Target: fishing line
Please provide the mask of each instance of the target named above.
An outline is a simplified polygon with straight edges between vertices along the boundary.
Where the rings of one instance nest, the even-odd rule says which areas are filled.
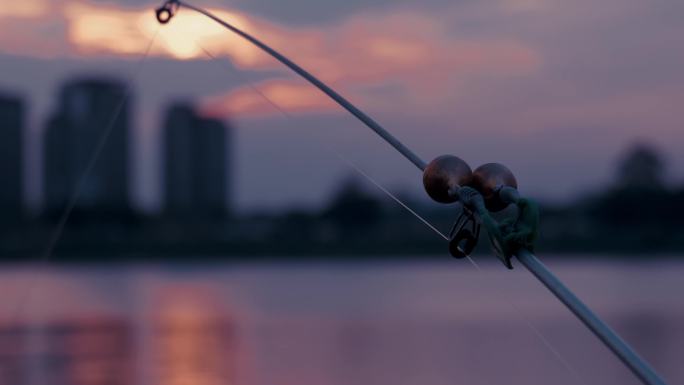
[[[61,215],[56,229],[42,257],[43,260],[49,259],[63,231],[68,220],[76,205],[89,176],[93,169],[113,130],[114,125],[131,93],[133,81],[138,77],[144,65],[160,29],[158,27],[146,48],[133,73],[128,80],[123,95],[114,110],[112,115],[99,138],[95,148],[87,163],[85,168],[77,182],[76,187],[69,200],[67,205]]]
[[[421,216],[372,177],[352,161],[347,158],[336,149],[324,142],[324,146],[334,152],[336,156],[350,167],[369,181],[423,223],[429,228],[445,240],[449,242],[449,237],[440,231],[432,224],[428,220]],[[524,325],[526,326],[556,359],[569,373],[574,378],[581,383],[587,385],[587,382],[581,377],[576,369],[570,364],[537,327],[533,325],[530,321],[514,303],[510,302],[506,302]],[[238,71],[231,68],[249,88],[259,95],[271,106],[286,118],[292,121],[297,119],[280,106],[263,92],[258,87],[245,77]],[[195,39],[195,44],[214,62],[218,64],[220,59],[213,54]],[[480,266],[473,260],[471,256],[467,256],[469,263],[480,273],[484,272]]]
[[[405,209],[411,214],[442,238],[448,242],[449,238],[432,224],[383,186],[355,163],[343,155],[338,149],[328,145],[327,143],[322,143],[325,147],[335,153],[337,157],[351,168],[370,182]],[[291,121],[296,121],[294,117],[281,107],[264,93],[250,81],[240,74],[239,71],[235,71],[247,85],[251,89],[259,95],[270,105],[285,117]],[[194,41],[200,49],[215,62],[218,62],[218,58],[203,46],[196,40]]]
[[[546,347],[555,357],[559,362],[575,379],[583,384],[587,385],[587,383],[583,377],[579,373],[562,355],[559,350],[555,348],[548,338],[534,325],[514,303],[509,301],[505,302],[512,308],[514,312],[520,319],[533,333]],[[479,265],[473,260],[471,256],[466,256],[467,259],[472,266],[481,274],[484,272]]]
[[[59,218],[58,222],[50,237],[48,242],[43,252],[37,261],[39,266],[45,265],[51,257],[58,242],[63,234],[65,228],[69,218],[76,206],[90,174],[94,168],[100,155],[104,148],[114,128],[116,121],[121,113],[126,102],[130,97],[134,81],[138,78],[149,55],[158,35],[160,28],[157,27],[141,57],[137,62],[134,70],[127,80],[126,86],[120,100],[112,112],[112,114],[104,129],[97,139],[97,143],[90,156],[83,171],[75,184],[75,188]],[[24,301],[19,301],[17,308],[14,314],[18,317],[21,313],[37,289],[38,277],[29,283]]]
[[[348,159],[344,157],[338,152],[336,150],[336,155],[343,161],[373,184],[379,189],[400,205],[419,220],[427,226],[437,234],[447,241],[449,240],[448,236],[441,232],[433,225],[424,218],[417,213],[406,204],[393,194],[354,163]]]

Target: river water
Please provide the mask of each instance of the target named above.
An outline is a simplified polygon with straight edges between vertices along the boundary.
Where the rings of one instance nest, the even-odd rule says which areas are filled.
[[[521,265],[511,271],[485,257],[480,257],[481,270],[474,269],[467,261],[447,259],[441,262],[244,264],[234,265],[128,265],[37,267],[33,266],[5,266],[0,274],[0,384],[116,385],[121,384],[160,385],[305,385],[604,384],[638,384],[634,377],[553,297]],[[646,260],[636,263],[598,261],[585,256],[581,258],[545,259],[550,268],[645,357],[672,383],[684,383],[684,261],[668,260]]]

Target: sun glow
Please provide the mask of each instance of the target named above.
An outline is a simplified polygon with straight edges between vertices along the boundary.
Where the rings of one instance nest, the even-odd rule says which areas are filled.
[[[156,35],[156,43],[151,50],[151,55],[172,57],[181,60],[207,58],[203,48],[217,55],[231,57],[239,67],[252,67],[265,65],[269,62],[258,50],[239,37],[227,31],[217,24],[207,20],[205,16],[181,8],[172,23],[160,26],[153,12],[148,9],[127,9],[107,7],[85,3],[69,3],[65,8],[65,15],[68,20],[68,36],[71,43],[83,54],[101,54],[106,53],[123,55],[140,54],[145,51],[150,40]],[[219,17],[242,29],[250,29],[251,24],[246,17],[237,13],[219,10],[209,10]]]
[[[159,29],[159,40],[165,51],[175,58],[183,60],[202,58],[206,58],[203,48],[209,50],[212,54],[221,55],[226,55],[234,59],[238,65],[249,67],[257,65],[264,60],[263,55],[255,48],[238,36],[227,31],[216,23],[209,21],[204,15],[181,9],[171,22],[160,27],[156,19],[147,14],[141,15],[141,24],[146,35],[150,37]],[[246,17],[234,12],[215,10],[209,10],[214,14],[241,29],[250,29],[251,24]]]

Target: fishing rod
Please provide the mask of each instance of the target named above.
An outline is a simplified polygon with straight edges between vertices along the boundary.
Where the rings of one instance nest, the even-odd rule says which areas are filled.
[[[180,0],[168,0],[155,10],[157,20],[162,24],[168,23],[181,7],[195,11],[211,19],[259,48],[305,79],[358,119],[383,139],[423,172],[423,183],[427,193],[434,200],[441,203],[460,203],[462,210],[449,235],[449,252],[456,258],[469,257],[477,244],[481,226],[485,227],[492,247],[496,255],[507,268],[513,269],[511,261],[514,256],[526,268],[623,362],[644,385],[667,385],[658,374],[638,353],[598,316],[593,312],[533,254],[534,242],[537,238],[539,218],[538,209],[535,203],[518,195],[516,178],[507,167],[498,163],[487,163],[473,170],[464,160],[452,155],[442,155],[427,163],[370,117],[326,84],[277,51],[253,36],[216,16],[209,11]],[[518,208],[516,218],[500,223],[493,218],[491,213],[500,211],[513,204]]]

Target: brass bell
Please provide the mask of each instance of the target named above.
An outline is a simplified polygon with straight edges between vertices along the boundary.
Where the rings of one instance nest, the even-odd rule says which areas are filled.
[[[454,193],[459,187],[467,185],[471,182],[472,174],[471,169],[467,163],[458,157],[449,155],[444,155],[436,158],[428,164],[424,171],[423,178],[424,187],[429,196],[434,200],[441,203],[452,203],[457,201],[457,197]]]
[[[486,209],[492,212],[496,212],[501,210],[508,206],[508,202],[504,201],[499,194],[500,190],[505,187],[511,187],[517,190],[517,182],[514,175],[508,168],[501,164],[497,163],[487,163],[474,170],[470,186],[474,188],[481,193],[484,198]]]

